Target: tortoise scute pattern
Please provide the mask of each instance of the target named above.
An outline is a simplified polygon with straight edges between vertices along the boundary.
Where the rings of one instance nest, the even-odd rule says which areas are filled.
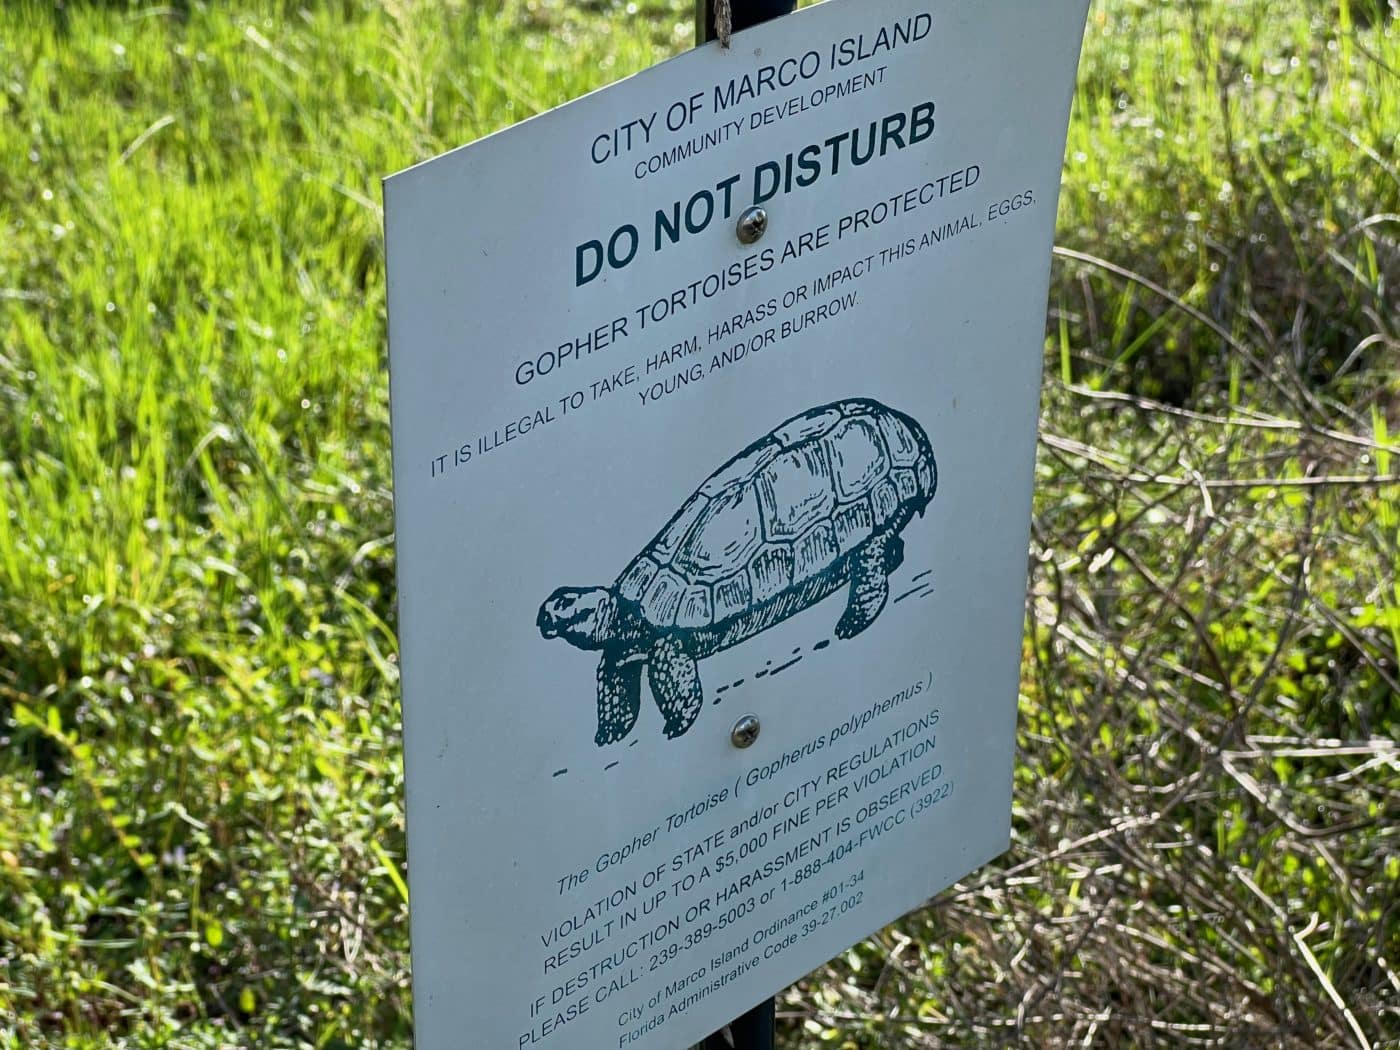
[[[829,449],[838,492],[843,502],[858,499],[868,493],[875,482],[888,474],[889,458],[878,430],[867,421],[858,419],[848,421],[823,440]]]
[[[792,581],[792,555],[789,547],[784,544],[772,544],[765,549],[748,569],[753,582],[753,596],[756,602],[761,602],[776,596],[788,588]]]
[[[828,519],[835,505],[835,496],[828,477],[830,461],[821,443],[814,443],[778,457],[759,474],[757,488],[767,534],[775,540],[795,539],[819,522]]]
[[[619,594],[630,602],[639,603],[659,570],[659,566],[648,557],[642,556],[635,560],[624,573],[618,583]]]
[[[702,585],[692,585],[686,592],[676,619],[676,626],[681,628],[706,626],[713,622],[713,618],[710,588]]]
[[[871,509],[868,503],[863,501],[843,507],[833,516],[833,526],[841,554],[847,553],[870,538],[873,533],[873,522]]]
[[[782,452],[783,446],[771,438],[755,448],[738,456],[715,473],[702,485],[699,491],[702,496],[712,497],[731,485],[744,485],[761,469]]]
[[[714,612],[716,622],[745,611],[753,605],[753,590],[749,574],[744,572],[716,584],[714,588]]]
[[[892,462],[899,467],[912,467],[918,460],[920,455],[918,446],[913,436],[902,422],[888,415],[881,415],[877,420]]]
[[[625,600],[635,603],[642,617],[655,628],[699,629],[724,622],[817,577],[896,519],[904,506],[927,501],[934,489],[933,459],[902,417],[869,401],[846,401],[798,416],[717,470],[619,577],[615,590]]]
[[[650,550],[652,557],[664,564],[671,560],[679,547],[709,505],[710,499],[705,493],[698,493],[688,501],[651,545]]]
[[[674,557],[675,567],[691,581],[711,581],[731,574],[743,568],[763,544],[759,505],[751,486],[733,485],[712,499],[689,536]]]
[[[836,406],[830,406],[826,408],[808,412],[791,420],[773,432],[773,439],[786,447],[792,447],[824,433],[832,428],[842,417],[841,409]]]
[[[673,626],[687,587],[686,581],[668,569],[662,569],[657,574],[642,601],[642,607],[652,621]]]
[[[898,497],[901,501],[912,500],[918,492],[918,483],[913,472],[906,469],[896,469],[891,473],[897,488]]]
[[[878,483],[872,490],[871,495],[872,506],[876,522],[882,525],[892,519],[896,513],[900,502],[896,488],[893,482],[887,478]]]
[[[833,528],[829,522],[821,522],[806,533],[794,546],[794,576],[799,579],[805,579],[815,575],[834,562],[840,553],[836,543]]]

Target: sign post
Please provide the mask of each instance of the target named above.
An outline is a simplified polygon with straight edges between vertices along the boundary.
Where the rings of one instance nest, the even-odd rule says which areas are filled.
[[[773,1050],[775,1044],[776,1000],[771,996],[698,1046],[694,1050]]]
[[[795,9],[797,0],[729,0],[733,31],[737,32],[791,12]],[[696,0],[696,46],[713,40],[717,38],[716,0]]]
[[[771,996],[692,1050],[773,1050],[776,1032],[776,1001]],[[732,30],[738,32],[795,10],[797,0],[729,0]],[[718,33],[714,0],[696,0],[696,46],[714,41]]]
[[[388,179],[385,189],[391,384],[416,1046],[445,1050],[463,1039],[494,1050],[761,1048],[772,1035],[772,995],[1002,852],[1009,840],[1027,547],[1050,255],[1066,127],[1087,0],[830,0],[736,33],[730,48],[704,47]]]

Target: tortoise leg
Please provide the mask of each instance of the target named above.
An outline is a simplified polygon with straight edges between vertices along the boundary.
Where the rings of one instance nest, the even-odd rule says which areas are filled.
[[[597,670],[597,703],[598,725],[595,742],[599,747],[620,741],[631,732],[639,716],[642,661],[638,660],[620,663],[615,655],[604,653]]]
[[[849,600],[846,610],[836,626],[835,635],[842,640],[853,638],[871,625],[882,610],[888,598],[887,562],[889,541],[888,537],[873,540],[855,555],[852,562]]]
[[[905,554],[905,543],[899,535],[892,535],[887,542],[884,569],[887,576],[892,574],[903,565]]]
[[[703,693],[695,658],[686,651],[682,642],[674,637],[662,636],[652,645],[648,660],[648,673],[656,703],[665,719],[665,735],[672,739],[682,735],[691,727],[703,706]]]

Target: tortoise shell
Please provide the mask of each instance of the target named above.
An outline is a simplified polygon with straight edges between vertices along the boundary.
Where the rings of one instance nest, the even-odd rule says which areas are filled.
[[[932,499],[936,485],[936,467],[929,440],[917,422],[872,400],[844,400],[795,416],[718,468],[623,572],[615,585],[616,594],[635,605],[646,622],[659,629],[702,629],[742,615],[839,567],[843,558],[881,532],[901,528]]]

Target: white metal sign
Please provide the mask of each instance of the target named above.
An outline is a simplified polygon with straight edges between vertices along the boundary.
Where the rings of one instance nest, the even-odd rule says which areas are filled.
[[[1008,842],[1025,567],[1046,290],[1063,145],[1087,0],[833,0],[736,36],[731,52],[711,45],[389,179],[386,185],[392,395],[417,1046],[448,1047],[672,1049],[692,1043],[1002,851]]]

